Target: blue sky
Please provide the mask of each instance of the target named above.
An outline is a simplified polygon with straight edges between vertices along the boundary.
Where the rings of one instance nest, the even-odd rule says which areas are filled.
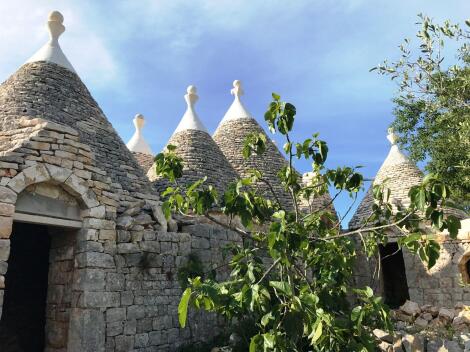
[[[154,152],[161,151],[185,111],[183,96],[189,83],[197,86],[200,98],[196,109],[209,131],[213,132],[232,101],[230,90],[233,79],[241,79],[245,88],[244,104],[260,123],[273,90],[296,106],[298,113],[295,139],[301,140],[318,131],[329,144],[330,152],[328,166],[349,165],[364,165],[362,171],[366,177],[373,177],[387,154],[389,145],[385,137],[387,128],[393,117],[391,99],[396,88],[388,79],[369,72],[370,68],[387,58],[398,58],[398,46],[404,37],[414,38],[416,15],[422,12],[438,20],[449,19],[460,22],[470,15],[470,1],[466,0],[374,0],[318,0],[306,1],[211,0],[125,1],[18,0],[0,2],[0,81],[6,79],[48,39],[44,26],[49,11],[58,10],[64,14],[67,29],[60,41],[67,56],[125,142],[133,134],[132,117],[141,112],[148,120],[144,133]],[[335,205],[340,214],[348,208],[350,199],[339,197]],[[297,164],[299,171],[308,171],[309,164]]]

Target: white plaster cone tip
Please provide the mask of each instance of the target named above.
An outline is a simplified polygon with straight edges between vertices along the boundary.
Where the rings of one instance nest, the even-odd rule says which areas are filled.
[[[145,123],[144,115],[138,114],[134,117],[133,121],[135,128],[135,133],[126,145],[131,152],[135,152],[149,155],[153,155],[151,148],[144,138],[142,134],[142,130]]]
[[[196,112],[194,106],[198,99],[197,90],[195,86],[191,85],[187,87],[187,93],[184,97],[187,104],[187,108],[183,116],[174,133],[175,134],[182,131],[189,130],[197,130],[202,131],[207,133],[207,130],[199,118]]]
[[[221,122],[240,119],[245,118],[252,118],[252,116],[247,110],[241,101],[240,98],[244,93],[242,86],[241,80],[235,80],[233,83],[233,89],[231,89],[231,94],[234,95],[234,100],[233,102],[225,114]]]
[[[387,166],[399,164],[404,163],[408,163],[409,161],[407,157],[400,151],[397,144],[396,143],[398,139],[398,137],[394,132],[393,128],[389,128],[388,131],[387,139],[389,140],[392,145],[390,150],[382,166]]]
[[[50,40],[30,58],[26,63],[29,63],[41,61],[51,62],[59,65],[70,70],[70,71],[75,72],[75,70],[63,52],[59,44],[58,40],[61,34],[65,31],[65,27],[63,24],[64,18],[62,14],[58,11],[54,11],[49,14],[47,26],[49,33]]]

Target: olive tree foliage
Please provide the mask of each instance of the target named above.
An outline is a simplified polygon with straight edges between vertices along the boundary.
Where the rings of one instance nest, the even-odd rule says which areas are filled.
[[[394,99],[395,107],[394,111],[395,119],[392,125],[401,135],[399,142],[409,151],[412,159],[427,162],[426,168],[429,172],[439,174],[453,192],[453,197],[463,208],[470,209],[470,39],[470,19],[461,26],[446,21],[441,24],[434,23],[428,16],[419,15],[418,45],[414,46],[412,40],[406,39],[399,47],[401,56],[397,62],[386,62],[371,69],[388,76],[398,84],[398,92]],[[444,54],[454,53],[455,57],[445,59]]]
[[[447,229],[454,238],[461,224],[454,218],[444,216],[442,209],[449,195],[449,189],[436,177],[428,176],[420,186],[413,187],[410,192],[411,203],[409,207],[393,211],[389,199],[390,193],[385,187],[375,186],[374,191],[376,202],[369,217],[359,229],[347,232],[341,230],[341,217],[333,212],[331,204],[315,209],[308,206],[309,200],[321,196],[331,188],[335,190],[334,198],[341,193],[349,194],[353,201],[363,185],[363,178],[355,168],[347,167],[328,169],[324,166],[328,153],[327,144],[315,135],[301,142],[296,142],[291,139],[296,113],[294,105],[282,101],[275,93],[264,118],[271,132],[281,134],[285,139],[284,150],[288,158],[286,164],[278,173],[279,180],[292,198],[293,207],[287,208],[278,202],[275,194],[261,194],[252,186],[261,180],[273,191],[272,186],[259,170],[252,170],[250,176],[233,182],[222,195],[218,195],[214,187],[206,184],[205,178],[185,187],[177,182],[183,172],[183,165],[173,145],[156,157],[156,172],[174,182],[162,195],[165,200],[163,208],[167,216],[174,212],[189,216],[201,216],[240,235],[243,241],[228,247],[227,265],[232,269],[227,280],[196,277],[190,278],[177,310],[182,328],[187,324],[188,307],[215,312],[225,317],[230,325],[241,322],[247,329],[242,333],[241,350],[258,351],[375,351],[375,342],[371,332],[375,328],[391,329],[387,308],[369,287],[354,288],[352,284],[352,270],[358,241],[368,255],[376,254],[378,244],[387,242],[387,231],[394,230],[400,245],[416,253],[430,268],[439,256],[439,245],[421,224],[424,220],[439,230]],[[262,155],[266,148],[266,135],[262,133],[249,135],[241,152],[247,159],[254,154]],[[304,185],[294,167],[294,161],[306,158],[311,164],[314,177]],[[215,209],[224,214],[226,220],[214,216]]]

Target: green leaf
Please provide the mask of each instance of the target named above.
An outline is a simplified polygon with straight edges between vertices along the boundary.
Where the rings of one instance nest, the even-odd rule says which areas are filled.
[[[282,293],[286,295],[292,295],[292,291],[291,287],[289,283],[284,281],[271,281],[270,280],[269,285]]]
[[[450,237],[453,239],[454,239],[457,237],[459,229],[461,228],[461,222],[454,216],[450,215],[446,220],[447,228],[449,232]]]
[[[311,337],[312,343],[313,344],[314,344],[319,340],[322,335],[323,331],[323,324],[321,320],[320,320],[316,326],[313,336]]]
[[[188,306],[190,298],[192,291],[190,287],[188,287],[184,292],[178,306],[178,317],[180,325],[183,329],[186,325],[187,316],[188,310]]]
[[[279,97],[281,96],[273,92],[272,95],[272,97],[275,101],[279,101],[281,97]]]
[[[256,352],[259,345],[263,338],[262,336],[258,334],[252,337],[251,340],[249,348],[249,352]]]

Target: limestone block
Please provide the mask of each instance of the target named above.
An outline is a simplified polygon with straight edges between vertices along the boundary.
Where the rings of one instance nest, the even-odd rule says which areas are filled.
[[[110,291],[122,291],[124,288],[125,282],[125,278],[123,274],[117,273],[107,273],[106,280],[106,289]]]
[[[96,207],[101,203],[99,203],[95,193],[93,190],[89,189],[86,193],[81,195],[81,198],[87,208],[91,208]]]
[[[407,300],[400,308],[401,311],[413,317],[418,315],[421,311],[419,305],[415,302],[414,302]]]
[[[148,333],[142,333],[140,334],[135,335],[135,341],[134,348],[143,348],[149,345],[149,337]]]
[[[444,321],[447,322],[448,322],[452,321],[455,315],[455,314],[454,310],[447,309],[445,308],[441,308],[439,311],[439,318]]]
[[[178,230],[178,225],[177,221],[170,217],[168,220],[168,231],[173,232],[177,232]]]
[[[127,319],[141,319],[145,317],[145,307],[143,306],[137,305],[134,305],[127,307]]]
[[[130,229],[133,225],[135,220],[131,216],[123,215],[125,216],[121,216],[116,219],[116,224],[118,228],[126,230]]]
[[[92,208],[89,208],[83,211],[82,214],[83,217],[91,217],[101,219],[105,218],[106,212],[106,207],[103,205],[95,207]]]
[[[374,329],[373,332],[374,336],[380,340],[390,343],[394,342],[393,341],[393,337],[391,334],[380,329]]]
[[[135,224],[140,225],[146,225],[154,223],[151,216],[150,215],[145,213],[142,213],[135,217]]]
[[[8,267],[8,263],[4,261],[0,261],[0,275],[5,275],[7,271]]]
[[[104,290],[105,286],[105,272],[101,269],[90,269],[79,269],[75,270],[74,275],[74,289],[81,291],[100,291]]]
[[[118,335],[120,336],[116,336],[115,341],[116,346],[115,347],[115,351],[118,352],[126,352],[133,351],[134,349],[134,336],[130,336]]]
[[[0,162],[0,169],[12,169],[17,170],[18,168],[18,164],[16,163],[12,163],[1,161]]]
[[[106,321],[107,323],[112,322],[122,321],[126,320],[126,308],[111,308],[106,310]]]
[[[117,307],[120,305],[120,294],[117,292],[98,292],[86,291],[81,294],[79,302],[79,306],[83,308],[96,308]]]
[[[99,231],[99,239],[102,240],[106,240],[115,241],[116,239],[116,230],[102,229],[100,230]]]
[[[129,231],[121,230],[117,230],[117,242],[129,242],[131,238],[130,232]]]
[[[17,195],[15,192],[8,188],[3,186],[0,186],[0,201],[4,203],[14,204],[16,203]]]
[[[84,268],[86,267],[91,268],[95,267],[96,268],[115,268],[113,256],[105,253],[91,252],[88,253],[81,253],[77,254],[75,259],[76,265],[80,268]]]
[[[124,325],[124,322],[122,321],[117,321],[115,322],[111,322],[106,324],[106,335],[112,337],[112,336],[116,336],[122,334]]]
[[[133,304],[134,302],[134,295],[132,291],[124,291],[122,292],[121,293],[121,305],[124,306],[129,306]]]
[[[135,253],[139,253],[140,251],[140,250],[137,244],[131,243],[120,243],[117,245],[117,249],[118,253],[124,254]]]
[[[101,219],[91,218],[85,218],[83,222],[85,228],[89,228],[101,230],[99,229],[109,229],[114,230],[117,224],[113,221]]]
[[[105,348],[105,325],[104,314],[99,310],[72,308],[70,315],[70,324],[67,350],[70,351],[93,352],[104,352]]]
[[[12,230],[13,221],[13,217],[8,217],[0,216],[0,239],[7,239],[10,237]],[[5,205],[0,203],[0,210],[2,206],[3,205]]]
[[[165,232],[167,231],[168,223],[164,214],[160,206],[156,204],[154,204],[150,207],[152,208],[152,213],[154,218],[162,227],[163,232]]]
[[[0,261],[4,261],[6,262],[8,260],[10,252],[10,240],[8,239],[0,239]]]
[[[46,168],[50,174],[51,178],[59,183],[64,183],[72,173],[72,171],[67,169],[62,168],[55,165],[47,164],[45,164]]]
[[[64,184],[64,187],[72,194],[76,196],[79,196],[85,194],[88,190],[88,185],[86,181],[80,178],[73,174],[71,174],[67,179]]]
[[[50,179],[50,176],[45,166],[41,164],[36,165],[32,166],[25,169],[9,181],[8,186],[17,193],[20,193],[23,189],[32,184],[44,182]]]

